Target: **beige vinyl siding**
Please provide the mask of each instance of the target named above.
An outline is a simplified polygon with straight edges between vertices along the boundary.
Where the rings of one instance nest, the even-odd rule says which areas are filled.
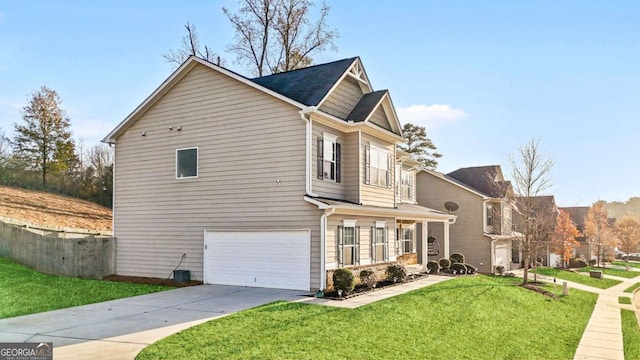
[[[359,145],[359,133],[349,133],[345,135],[345,141],[342,148],[342,183],[344,184],[345,194],[344,199],[356,203],[360,203],[360,185],[361,183],[360,174],[358,170],[360,166],[359,163],[359,156],[360,152]]]
[[[360,228],[360,247],[359,251],[360,259],[360,264],[369,264],[371,261],[372,248],[371,247],[371,228],[375,226],[375,221],[386,221],[387,233],[389,244],[389,258],[396,256],[395,249],[395,219],[391,218],[384,218],[368,217],[349,215],[333,215],[328,217],[327,226],[327,235],[326,242],[327,254],[326,263],[328,268],[338,268],[338,226],[342,226],[345,219],[352,220],[357,220],[356,226]]]
[[[488,273],[492,272],[491,265],[490,239],[483,235],[483,201],[482,197],[463,189],[440,178],[425,172],[418,172],[417,177],[417,200],[419,205],[445,212],[444,203],[448,201],[452,201],[459,205],[459,209],[452,213],[457,216],[456,222],[450,226],[450,254],[460,252],[464,254],[467,262],[477,267],[480,272]],[[440,223],[430,223],[428,225],[429,234],[437,238],[441,246],[440,258],[443,254],[442,247],[444,243],[444,225]]]
[[[310,290],[320,286],[320,254],[319,221],[321,213],[316,206],[304,202],[305,184],[305,122],[301,120],[296,108],[206,67],[197,65],[117,139],[115,171],[115,234],[118,239],[117,274],[166,278],[178,264],[183,253],[187,255],[180,268],[190,270],[193,278],[202,280],[204,229],[311,229],[311,269]],[[176,148],[198,147],[198,178],[176,179]]]
[[[320,106],[319,109],[320,110],[343,119],[350,113],[361,98],[363,94],[363,92],[356,80],[348,76],[346,76],[334,90],[325,100]]]
[[[366,134],[362,134],[361,147],[361,166],[360,166],[362,182],[361,183],[361,201],[363,205],[379,206],[386,207],[391,207],[395,206],[394,202],[395,182],[395,170],[394,145],[381,141]],[[390,179],[391,187],[383,187],[375,185],[365,184],[366,168],[366,146],[372,146],[381,147],[387,150],[387,151],[391,156],[390,173],[391,171]]]
[[[380,105],[374,112],[370,118],[369,121],[374,124],[392,132],[393,132],[389,121],[384,111],[383,106]]]

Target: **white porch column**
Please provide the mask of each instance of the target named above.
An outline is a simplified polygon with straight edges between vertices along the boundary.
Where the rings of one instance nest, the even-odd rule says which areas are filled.
[[[449,227],[450,225],[448,221],[445,221],[444,224],[444,256],[445,258],[449,258],[450,254],[449,245]]]
[[[426,265],[428,261],[428,224],[427,220],[422,222],[421,242],[422,254],[421,258],[422,257],[421,261],[422,265]]]

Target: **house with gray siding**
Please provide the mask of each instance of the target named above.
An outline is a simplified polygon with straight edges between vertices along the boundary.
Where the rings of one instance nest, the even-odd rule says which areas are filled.
[[[449,230],[443,228],[438,224],[429,227],[428,238],[438,240],[449,236],[449,252],[465,254],[466,262],[477,267],[479,272],[494,273],[497,266],[503,266],[507,270],[519,267],[520,253],[514,243],[518,235],[512,228],[513,194],[511,183],[505,180],[500,165],[462,168],[447,174],[441,173],[433,170],[423,169],[417,174],[416,197],[418,204],[444,212],[450,211],[457,216],[456,225]],[[457,206],[451,207],[452,202]]]
[[[418,163],[396,150],[396,144],[403,140],[400,123],[388,90],[373,90],[360,58],[356,57],[258,78],[248,78],[196,57],[190,57],[162,84],[103,140],[115,148],[114,183],[114,232],[117,239],[116,274],[166,278],[177,265],[205,283],[307,290],[325,289],[332,270],[339,268],[385,268],[389,263],[426,264],[428,227],[438,225],[446,233],[457,216],[419,205],[415,189]],[[446,234],[443,239],[443,255],[448,256]]]

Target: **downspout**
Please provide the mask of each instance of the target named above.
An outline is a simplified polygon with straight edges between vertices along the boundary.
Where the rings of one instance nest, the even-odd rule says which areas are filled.
[[[320,290],[324,291],[326,286],[326,256],[327,250],[326,246],[327,222],[327,218],[335,213],[335,208],[331,208],[325,210],[321,217],[320,222],[320,236],[321,246],[320,268],[321,273],[320,276]]]
[[[396,151],[397,151],[396,145],[394,143],[394,149],[393,166],[394,164],[393,173],[393,179],[392,184],[394,204],[394,208],[397,208],[397,172],[396,165],[397,167],[396,161],[397,155]],[[403,167],[400,167],[400,172],[402,168]]]
[[[312,151],[312,121],[308,114],[314,110],[314,107],[309,107],[304,109],[299,112],[301,119],[306,122],[306,127],[305,154],[305,193],[309,196],[314,197],[318,194],[314,194],[312,190],[312,184],[313,178],[311,173],[312,169],[311,161]]]
[[[491,262],[490,267],[493,274],[495,274],[496,268],[495,243],[499,240],[497,239],[492,239],[490,245],[490,252],[491,252],[490,256]],[[482,228],[484,234],[486,232],[487,210],[487,205],[489,201],[489,199],[487,199],[483,201],[483,213]]]

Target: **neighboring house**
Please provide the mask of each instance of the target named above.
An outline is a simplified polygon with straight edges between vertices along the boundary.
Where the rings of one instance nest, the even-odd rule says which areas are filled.
[[[464,254],[467,262],[477,267],[479,272],[494,273],[497,266],[503,266],[507,270],[519,267],[520,258],[517,248],[512,245],[517,234],[512,231],[512,209],[513,191],[510,181],[505,181],[499,165],[487,166],[462,168],[448,174],[444,174],[430,170],[423,170],[417,174],[417,200],[419,204],[438,210],[447,211],[446,203],[454,203],[459,207],[451,212],[457,216],[456,225],[448,232],[440,226],[436,225],[428,227],[432,238],[439,239],[448,235],[450,251]]]
[[[456,216],[417,205],[415,201],[415,163],[405,155],[396,156],[396,144],[402,141],[401,127],[388,91],[374,91],[359,58],[352,58],[273,75],[250,79],[196,57],[191,57],[103,140],[115,146],[114,191],[114,231],[117,238],[117,274],[166,278],[176,266],[191,271],[192,277],[208,283],[307,290],[325,289],[331,270],[341,267],[355,268],[362,266],[383,268],[391,261],[425,264],[428,222],[438,223],[447,230]]]
[[[559,210],[566,211],[569,215],[571,220],[576,227],[580,234],[576,239],[580,244],[575,250],[575,257],[582,257],[588,260],[592,259],[592,252],[589,244],[586,237],[584,235],[585,223],[587,215],[589,211],[590,207],[586,206],[587,207],[560,207]]]
[[[536,223],[540,232],[546,234],[544,240],[541,241],[540,248],[535,257],[541,260],[543,266],[557,266],[561,264],[562,259],[561,255],[554,252],[551,242],[551,238],[556,224],[559,211],[553,195],[544,195],[540,196],[534,196],[525,201],[523,197],[516,197],[516,206],[520,206],[519,212],[514,218],[515,228],[519,233],[524,233],[524,223],[522,220],[522,214],[528,206],[536,219]]]

